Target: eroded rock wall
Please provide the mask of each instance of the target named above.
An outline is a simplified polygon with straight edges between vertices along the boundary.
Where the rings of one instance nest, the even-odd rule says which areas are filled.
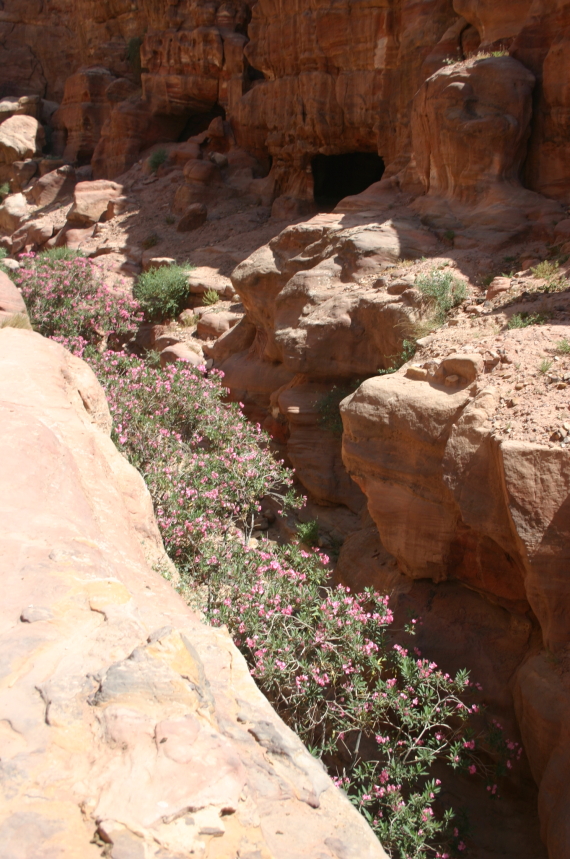
[[[140,147],[161,138],[159,130],[149,135],[149,128],[159,116],[164,140],[176,139],[198,116],[225,112],[241,145],[257,157],[273,159],[273,194],[312,203],[311,161],[314,155],[359,151],[379,153],[392,175],[408,163],[412,152],[410,118],[412,99],[422,83],[448,60],[460,60],[486,49],[506,50],[536,78],[530,142],[524,166],[525,186],[565,202],[570,192],[565,156],[570,120],[570,99],[565,59],[570,19],[570,4],[514,0],[499,5],[480,0],[433,0],[420,4],[406,0],[379,0],[363,3],[297,0],[294,4],[269,0],[202,3],[192,0],[131,2],[122,0],[41,3],[34,0],[6,0],[0,13],[0,95],[37,94],[59,103],[64,97],[68,105],[64,125],[72,135],[81,131],[78,113],[93,114],[93,100],[65,83],[84,68],[104,68],[117,84],[107,95],[106,110],[116,115],[107,119],[107,138],[117,135],[131,121],[132,105],[137,101],[143,114],[134,125]],[[125,162],[104,147],[98,169],[110,178],[132,163],[137,154],[130,151]],[[97,139],[104,131],[96,124],[86,130]]]

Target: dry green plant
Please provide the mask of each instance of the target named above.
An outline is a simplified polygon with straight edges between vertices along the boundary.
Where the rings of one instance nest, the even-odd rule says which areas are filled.
[[[566,355],[570,354],[570,342],[567,338],[563,338],[556,346],[556,352],[560,355]]]

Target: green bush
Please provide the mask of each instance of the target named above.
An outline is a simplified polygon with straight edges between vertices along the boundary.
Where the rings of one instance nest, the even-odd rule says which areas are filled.
[[[559,341],[556,347],[557,353],[561,355],[566,355],[570,354],[570,342],[567,338],[563,338],[563,339]]]
[[[467,288],[465,283],[454,276],[450,271],[434,268],[429,273],[418,275],[415,284],[433,310],[432,322],[435,327],[440,326],[445,322],[447,315],[452,308],[462,303],[467,296]]]
[[[10,185],[8,182],[4,182],[6,183],[0,184],[0,202],[2,202],[10,193]]]
[[[192,267],[190,266],[171,265],[147,271],[141,274],[138,278],[133,291],[134,296],[149,319],[155,321],[161,321],[174,318],[182,310],[189,293],[188,281],[188,274]]]
[[[152,153],[149,158],[149,165],[152,172],[155,173],[161,165],[165,163],[168,159],[168,154],[165,148],[159,148]]]

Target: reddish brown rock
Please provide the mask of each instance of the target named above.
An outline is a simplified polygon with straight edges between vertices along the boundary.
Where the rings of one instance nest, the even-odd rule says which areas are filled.
[[[532,111],[532,93],[535,81],[532,73],[519,62],[510,57],[489,57],[482,59],[474,59],[441,69],[426,81],[415,97],[412,114],[412,132],[415,163],[426,193],[413,203],[413,208],[422,213],[424,222],[436,227],[461,233],[467,241],[498,247],[510,240],[544,236],[563,215],[561,207],[522,187],[518,178],[526,155]]]
[[[114,78],[107,68],[90,68],[73,75],[66,80],[64,96],[61,105],[52,118],[56,137],[55,141],[57,150],[69,162],[78,161],[81,165],[91,160],[100,136],[102,127],[111,112],[111,105],[106,97],[106,91]]]
[[[208,213],[207,207],[202,203],[194,203],[189,206],[182,217],[179,221],[176,228],[180,232],[188,232],[196,229],[203,225],[206,222]]]

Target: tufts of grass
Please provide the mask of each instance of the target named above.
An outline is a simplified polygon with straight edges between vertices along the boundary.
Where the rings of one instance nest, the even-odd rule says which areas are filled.
[[[563,338],[556,346],[556,352],[560,355],[570,355],[570,342],[567,338]]]
[[[149,165],[152,172],[155,173],[157,172],[158,168],[168,160],[168,154],[165,148],[159,148],[152,153],[149,158]]]
[[[161,321],[174,318],[180,313],[188,295],[188,274],[192,267],[188,266],[172,265],[143,272],[138,278],[133,290],[133,294],[148,318],[153,321]]]
[[[539,313],[531,314],[524,312],[522,313],[514,314],[507,324],[507,329],[519,329],[528,327],[532,325],[544,324],[547,320],[547,317]]]
[[[40,260],[51,261],[58,261],[63,260],[67,261],[85,257],[85,253],[81,251],[65,247],[54,247],[43,251],[39,254]]]
[[[0,184],[0,202],[2,202],[10,193],[10,186],[9,182],[5,182],[5,183]]]
[[[220,296],[218,292],[214,289],[210,289],[203,293],[203,304],[207,306],[214,305],[220,301]]]
[[[306,523],[300,523],[297,527],[297,534],[301,542],[309,546],[315,546],[318,544],[319,532],[318,522],[314,520]]]
[[[0,329],[9,328],[32,330],[32,327],[28,315],[25,313],[17,313],[0,321]]]
[[[165,223],[168,225],[172,225],[176,222],[176,218],[172,215],[167,215],[165,218]]]
[[[415,285],[423,295],[426,302],[432,307],[433,315],[429,321],[432,329],[440,326],[445,322],[447,315],[452,308],[462,303],[467,296],[467,288],[465,283],[454,276],[452,272],[434,268],[429,273],[418,275]]]
[[[539,364],[538,369],[541,374],[546,374],[551,368],[554,362],[550,359],[544,358]]]
[[[156,233],[153,233],[148,236],[142,241],[142,247],[146,250],[150,249],[155,246],[161,241],[161,237]]]

